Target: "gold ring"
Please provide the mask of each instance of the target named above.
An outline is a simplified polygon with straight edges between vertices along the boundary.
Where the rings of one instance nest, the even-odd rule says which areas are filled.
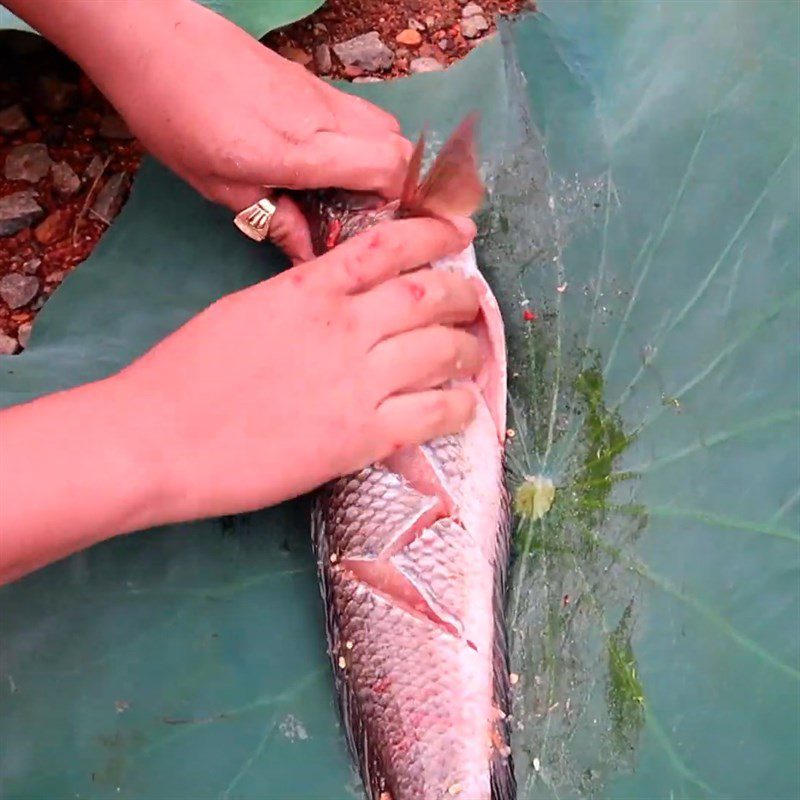
[[[276,211],[276,207],[268,198],[263,198],[256,203],[239,212],[233,220],[237,228],[254,241],[263,242],[268,236],[271,221]]]

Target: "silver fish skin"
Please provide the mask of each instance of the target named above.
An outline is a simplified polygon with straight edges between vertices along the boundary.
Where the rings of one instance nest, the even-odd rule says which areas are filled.
[[[328,642],[341,713],[350,747],[370,800],[514,800],[516,791],[510,752],[508,665],[504,619],[505,583],[509,551],[509,511],[505,488],[503,456],[506,431],[506,357],[503,324],[497,303],[477,266],[473,247],[430,266],[475,277],[481,288],[481,314],[472,328],[484,349],[485,367],[474,381],[459,381],[476,395],[476,418],[462,434],[440,438],[420,447],[405,448],[388,459],[330,483],[318,493],[312,517],[312,534],[326,614]],[[378,198],[331,190],[302,197],[318,253],[382,220],[425,211],[425,198],[432,197],[437,209],[447,208],[455,177],[476,185],[470,126],[465,123],[445,146],[413,203],[408,192],[403,201],[385,204]],[[450,205],[463,212],[457,197]]]

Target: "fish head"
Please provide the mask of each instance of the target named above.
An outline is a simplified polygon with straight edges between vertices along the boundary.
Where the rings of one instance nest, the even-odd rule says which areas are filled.
[[[425,136],[421,134],[410,159],[400,198],[389,201],[377,194],[336,189],[328,189],[297,193],[294,198],[308,220],[314,252],[317,256],[357,234],[383,221],[406,217],[446,217],[454,215],[467,216],[473,214],[480,206],[484,191],[477,164],[475,141],[476,114],[470,114],[456,129],[439,152],[424,179],[420,179],[425,147]]]

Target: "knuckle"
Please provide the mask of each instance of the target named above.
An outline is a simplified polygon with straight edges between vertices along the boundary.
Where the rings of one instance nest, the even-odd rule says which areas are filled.
[[[436,391],[428,403],[427,414],[428,422],[431,427],[439,431],[446,426],[451,414],[450,403],[447,394],[441,391]]]

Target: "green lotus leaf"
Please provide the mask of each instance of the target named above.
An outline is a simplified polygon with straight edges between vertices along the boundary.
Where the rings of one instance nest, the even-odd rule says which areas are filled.
[[[483,112],[482,141],[490,198],[480,223],[479,258],[499,295],[508,327],[515,437],[509,455],[513,486],[546,487],[546,502],[519,503],[509,604],[514,687],[514,749],[521,798],[787,798],[797,796],[800,534],[800,466],[797,449],[800,389],[798,180],[798,7],[793,2],[637,4],[606,2],[544,3],[539,15],[515,23],[450,71],[357,89],[398,115],[410,136],[427,124],[435,144],[473,106]],[[299,501],[258,513],[130,535],[72,557],[0,590],[0,730],[4,743],[0,780],[9,797],[352,798],[360,793],[336,719],[308,529],[308,503]],[[217,297],[260,280],[285,266],[276,251],[244,241],[223,211],[206,203],[157,165],[148,161],[137,178],[130,202],[89,260],[69,276],[38,316],[28,351],[0,361],[0,404],[7,405],[113,373]]]

